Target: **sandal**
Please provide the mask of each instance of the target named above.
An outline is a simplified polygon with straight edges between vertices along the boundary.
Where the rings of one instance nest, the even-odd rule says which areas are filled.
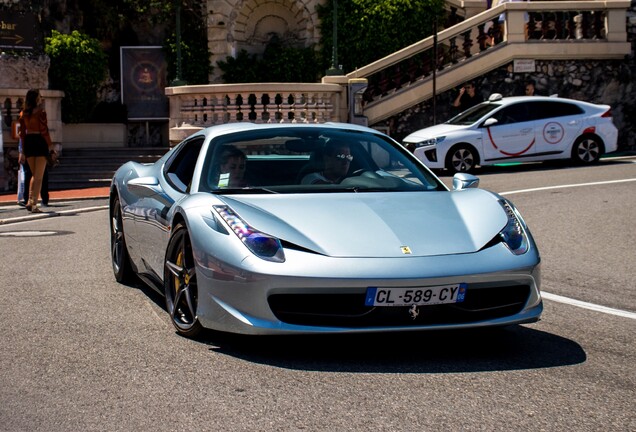
[[[42,211],[37,207],[33,207],[31,211],[33,213],[42,213]]]
[[[30,212],[32,211],[32,206],[31,204],[27,204],[26,206],[25,204],[25,209]]]

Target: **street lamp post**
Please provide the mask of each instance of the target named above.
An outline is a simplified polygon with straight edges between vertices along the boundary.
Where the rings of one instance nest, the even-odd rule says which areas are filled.
[[[437,21],[437,16],[435,13],[433,21],[433,58],[434,56],[433,65],[432,88],[432,99],[433,121],[433,125],[437,124],[436,119],[436,74],[438,66],[438,55],[437,50],[438,46]]]
[[[181,0],[175,0],[176,26],[176,55],[177,59],[176,68],[176,74],[175,78],[171,83],[172,86],[182,86],[188,84],[183,80],[181,78],[181,69],[182,65],[181,50]]]
[[[344,73],[341,69],[338,64],[337,43],[337,16],[338,4],[337,0],[333,0],[333,37],[332,58],[331,67],[327,70],[326,75],[330,76],[337,75],[341,75]]]

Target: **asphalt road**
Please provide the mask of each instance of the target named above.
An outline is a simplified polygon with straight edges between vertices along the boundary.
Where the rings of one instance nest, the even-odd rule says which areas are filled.
[[[3,254],[0,325],[0,431],[13,431],[336,431],[636,431],[633,403],[636,397],[636,283],[634,277],[636,230],[636,163],[632,157],[583,168],[542,166],[495,168],[480,171],[481,185],[511,198],[525,217],[541,250],[545,312],[540,323],[487,331],[305,337],[235,337],[210,332],[202,342],[177,337],[163,307],[163,299],[142,285],[127,287],[114,282],[109,255],[108,215],[97,200],[86,213],[80,206],[58,216],[0,225],[0,243]]]

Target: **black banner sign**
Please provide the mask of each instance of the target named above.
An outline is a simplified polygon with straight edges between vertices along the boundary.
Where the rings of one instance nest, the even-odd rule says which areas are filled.
[[[121,91],[122,103],[127,106],[128,120],[167,120],[169,116],[169,105],[165,90],[167,78],[167,64],[161,47],[121,47]]]
[[[18,49],[33,50],[36,44],[36,38],[38,25],[36,16],[32,14],[20,14],[4,11],[0,13],[0,48],[13,50]]]

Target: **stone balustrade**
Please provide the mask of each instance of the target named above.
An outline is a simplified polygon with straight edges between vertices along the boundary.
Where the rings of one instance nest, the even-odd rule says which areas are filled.
[[[246,121],[257,123],[322,123],[330,121],[346,121],[346,89],[338,83],[331,82],[327,79],[320,83],[309,84],[305,83],[260,83],[238,84],[219,84],[173,87],[166,88],[166,92],[170,102],[170,143],[178,142],[193,132],[208,126],[226,123]]]

